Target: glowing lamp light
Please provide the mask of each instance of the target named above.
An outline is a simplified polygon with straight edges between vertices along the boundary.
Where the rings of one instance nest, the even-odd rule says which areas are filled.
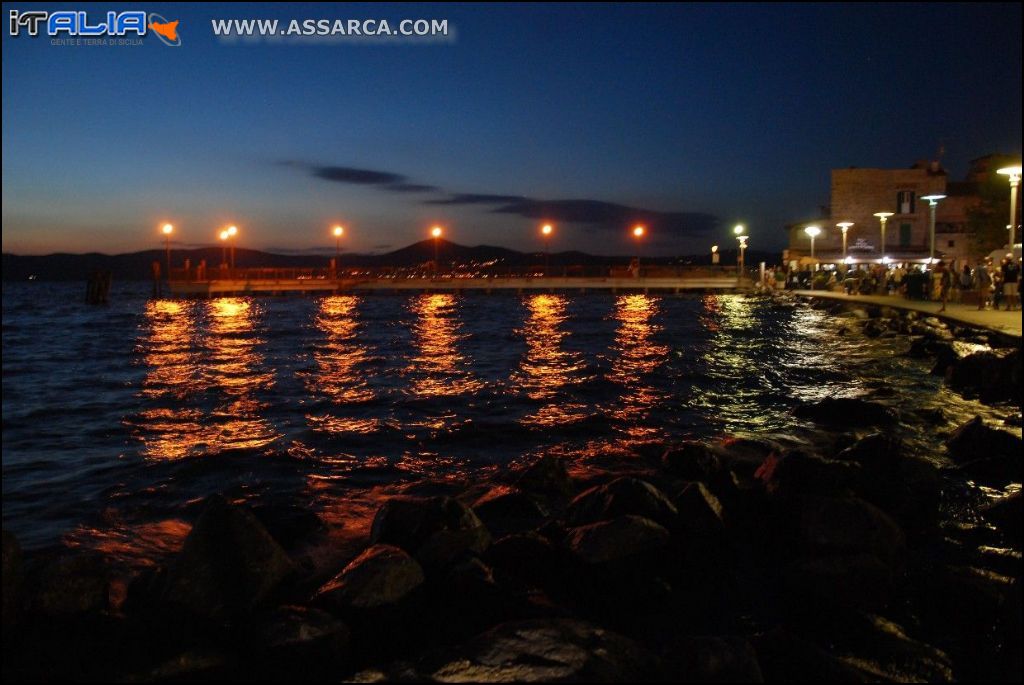
[[[220,239],[225,241],[229,238],[231,234],[228,230],[222,230],[219,235]]]
[[[442,232],[442,227],[436,226],[431,229],[431,235],[435,238],[437,238],[441,236],[443,231]]]
[[[821,229],[816,226],[809,226],[804,229],[806,234],[812,238],[816,237],[821,234]]]
[[[717,253],[718,249],[718,245],[713,245],[711,249],[712,254],[713,253]]]
[[[835,225],[840,228],[844,234],[846,233],[850,227],[854,226],[854,222],[840,222]]]
[[[941,200],[946,198],[947,196],[943,194],[929,194],[931,195],[922,196],[921,199],[929,201],[930,204],[934,204]],[[876,214],[876,216],[881,216],[881,214]],[[892,213],[887,213],[890,215]]]
[[[733,230],[734,234],[738,236],[744,233],[745,229],[745,226],[741,224],[737,224],[734,228]]]
[[[848,265],[854,264],[853,263],[853,258],[848,256],[844,259],[844,263]]]
[[[228,227],[227,232],[229,236],[233,236],[237,234],[238,230],[236,226],[233,225]]]
[[[344,233],[344,227],[340,226],[335,226],[333,229],[333,235],[336,237],[341,237]]]
[[[162,231],[165,235],[169,235],[173,232],[174,228],[172,224],[168,223],[162,226]]]
[[[553,229],[552,225],[548,224],[546,224],[542,226],[541,231],[545,236],[549,235],[552,233]]]
[[[1011,183],[1019,183],[1022,175],[1022,167],[1018,165],[1019,166],[1011,166],[1002,168],[997,170],[997,174],[1008,176]]]
[[[645,232],[645,227],[641,225],[638,225],[633,228],[633,235],[638,238],[642,237]]]

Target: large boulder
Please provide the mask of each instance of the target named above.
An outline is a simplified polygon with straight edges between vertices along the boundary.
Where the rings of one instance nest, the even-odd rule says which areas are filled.
[[[488,549],[484,558],[489,563],[500,573],[510,576],[524,583],[544,587],[553,581],[557,581],[564,569],[559,557],[559,552],[550,540],[536,532],[509,535],[496,540]]]
[[[260,648],[267,650],[274,659],[307,659],[310,667],[330,666],[335,668],[346,659],[349,648],[350,630],[346,624],[329,613],[320,609],[298,606],[281,606],[263,617],[255,626],[255,639]]]
[[[110,584],[110,573],[105,559],[96,554],[75,554],[54,559],[44,566],[38,576],[33,604],[34,608],[43,614],[53,616],[78,614],[102,611],[108,608]]]
[[[711,446],[695,441],[687,441],[666,450],[661,457],[662,466],[669,474],[688,481],[700,481],[707,482],[722,472],[723,466],[719,456]]]
[[[520,472],[516,480],[516,485],[523,491],[551,496],[570,497],[573,491],[573,484],[568,474],[564,460],[551,455],[544,455]]]
[[[827,398],[817,402],[796,407],[793,411],[795,416],[826,425],[849,427],[880,426],[892,425],[898,422],[899,416],[896,410],[878,403],[858,398]]]
[[[809,554],[815,556],[857,554],[870,554],[894,568],[900,564],[905,553],[905,538],[900,526],[884,512],[867,502],[853,497],[845,498],[807,497],[804,502],[801,518],[801,536]]]
[[[1022,439],[1009,432],[988,426],[979,415],[952,431],[946,442],[946,447],[952,459],[960,464],[978,459],[1003,458],[1010,458],[1019,460],[1022,456]]]
[[[714,683],[757,683],[764,682],[755,650],[746,638],[731,636],[701,636],[679,638],[671,642],[666,651],[665,664],[666,674],[671,682]]]
[[[606,484],[593,487],[583,492],[571,501],[566,511],[566,519],[571,526],[579,526],[630,514],[645,517],[667,527],[671,527],[676,523],[677,509],[662,492],[646,481],[632,477],[620,477]]]
[[[583,621],[572,619],[534,619],[500,624],[464,645],[434,660],[435,664],[425,669],[426,679],[437,682],[642,682],[651,678],[658,671],[655,657],[630,639]]]
[[[15,535],[7,530],[2,530],[2,623],[5,634],[12,628],[17,621],[20,611],[22,595],[21,590],[23,574],[22,563],[22,554],[20,546]]]
[[[518,488],[509,486],[496,486],[475,501],[471,508],[493,535],[499,536],[532,530],[542,524],[548,512],[532,497]]]
[[[395,545],[412,554],[428,570],[445,566],[466,555],[479,555],[490,545],[491,537],[486,527],[471,509],[451,497],[440,496],[436,497],[399,497],[388,500],[377,512],[371,527],[370,543]]]
[[[957,359],[948,372],[949,385],[962,394],[980,397],[981,401],[1021,400],[1021,349],[1002,349],[977,351]]]
[[[665,528],[653,521],[639,516],[628,515],[612,519],[570,529],[565,543],[568,550],[577,558],[586,563],[598,564],[620,560],[652,552],[667,546],[670,540],[670,533]]]
[[[1018,491],[988,504],[982,509],[982,516],[1005,534],[1008,538],[1019,546],[1021,541],[1022,513],[1022,492]]]
[[[798,496],[803,494],[836,495],[845,493],[851,490],[860,479],[860,470],[858,466],[847,461],[830,460],[799,450],[793,450],[780,455],[773,454],[768,456],[755,473],[755,478],[762,482],[767,492],[781,497]]]
[[[691,540],[698,538],[706,540],[712,539],[720,541],[724,538],[726,526],[723,506],[717,497],[706,488],[703,483],[693,482],[685,485],[674,497],[675,508],[678,512],[678,524]]]
[[[196,614],[216,618],[239,612],[251,611],[272,593],[296,569],[287,554],[252,513],[244,507],[231,504],[222,496],[211,496],[198,520],[187,537],[180,552],[167,568],[160,597],[163,602],[182,607]]]
[[[426,577],[419,563],[403,550],[392,545],[376,544],[367,549],[349,564],[336,576],[319,589],[315,595],[318,600],[339,608],[370,609],[399,602],[424,583]]]

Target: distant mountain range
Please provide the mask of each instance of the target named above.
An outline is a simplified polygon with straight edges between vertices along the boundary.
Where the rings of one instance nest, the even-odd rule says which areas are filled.
[[[147,280],[151,278],[151,266],[154,261],[165,262],[165,253],[162,249],[114,255],[96,253],[78,254],[58,253],[39,256],[3,253],[2,258],[2,281],[7,282],[30,280],[61,281],[85,280],[95,270],[111,271],[116,280]],[[543,263],[543,252],[526,253],[500,247],[481,245],[472,247],[442,240],[439,244],[440,261],[444,263],[495,262],[500,265],[517,266],[539,265]],[[434,259],[434,244],[432,240],[424,240],[390,252],[381,254],[341,254],[341,265],[371,267],[415,267]],[[236,248],[235,259],[237,267],[327,267],[333,255],[323,254],[290,255]],[[572,265],[621,265],[629,263],[631,256],[598,256],[576,251],[551,253],[550,262],[551,266]],[[195,266],[204,258],[210,266],[217,266],[222,260],[222,249],[218,247],[193,249],[172,249],[172,263],[179,267],[186,258]],[[647,264],[711,264],[711,255],[642,258]],[[746,261],[752,265],[764,260],[770,264],[778,260],[778,254],[747,250]],[[721,263],[726,265],[736,264],[736,254],[734,250],[721,252]]]

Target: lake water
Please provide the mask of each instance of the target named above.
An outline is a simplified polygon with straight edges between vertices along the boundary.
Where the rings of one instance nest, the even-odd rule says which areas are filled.
[[[906,419],[898,429],[917,452],[941,461],[941,432],[976,414],[998,418],[1000,410],[961,398],[928,373],[931,363],[902,356],[909,344],[903,337],[867,339],[847,320],[805,307],[777,308],[766,300],[734,295],[551,294],[497,295],[344,295],[309,298],[227,298],[204,301],[150,300],[147,284],[115,284],[110,306],[86,306],[83,284],[28,283],[3,285],[3,522],[29,549],[61,544],[98,548],[141,564],[157,559],[179,545],[197,503],[209,493],[224,492],[257,505],[295,505],[317,513],[333,526],[359,526],[384,494],[406,483],[487,473],[548,451],[566,456],[578,470],[599,459],[628,458],[641,445],[686,437],[782,434],[814,441],[816,428],[791,416],[793,406],[828,396],[867,396],[898,407]],[[949,420],[938,427],[920,417],[938,407]]]

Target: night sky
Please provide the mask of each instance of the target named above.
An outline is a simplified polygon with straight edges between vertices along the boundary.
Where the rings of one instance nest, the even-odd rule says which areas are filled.
[[[439,221],[453,242],[537,249],[540,218],[559,225],[552,248],[616,254],[628,251],[627,227],[636,219],[650,225],[650,254],[688,254],[729,243],[732,224],[748,223],[751,249],[781,249],[785,223],[813,217],[828,200],[829,169],[848,166],[903,167],[945,151],[943,164],[959,179],[972,158],[991,152],[1021,154],[1021,5],[779,6],[391,6],[95,5],[89,11],[144,9],[180,21],[181,48],[166,47],[151,36],[139,47],[60,47],[41,39],[8,36],[7,9],[78,9],[82,6],[4,4],[3,73],[3,251],[19,253],[123,252],[160,246],[159,224],[174,222],[179,246],[209,244],[227,221],[241,227],[240,246],[277,250],[334,249],[328,228],[337,221],[348,227],[345,249],[366,252],[396,248],[426,237],[429,226]],[[212,36],[210,18],[310,18],[446,18],[456,34],[447,40],[228,44]]]

